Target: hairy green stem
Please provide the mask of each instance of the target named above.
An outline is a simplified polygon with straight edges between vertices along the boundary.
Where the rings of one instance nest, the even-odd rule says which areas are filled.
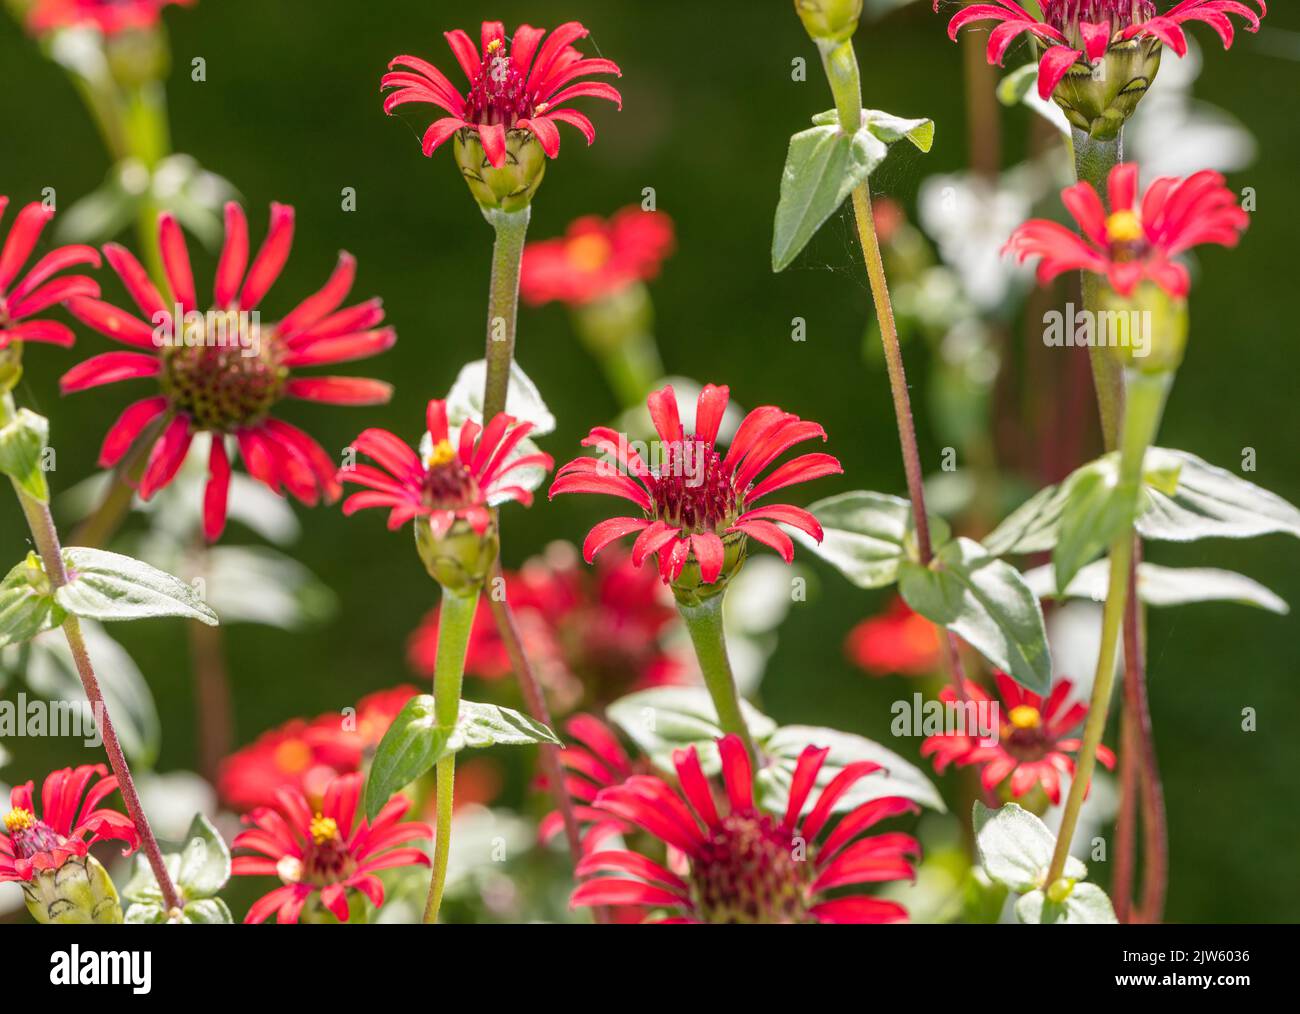
[[[439,610],[438,640],[433,681],[435,719],[440,728],[453,729],[458,719],[462,684],[469,638],[478,602],[478,592],[463,596],[444,589]],[[423,921],[427,924],[436,923],[444,892],[451,838],[455,761],[453,754],[438,762],[436,769],[436,824],[435,847],[430,885]]]
[[[505,410],[516,341],[519,282],[522,257],[531,211],[529,207],[517,212],[485,211],[485,216],[494,229],[495,235],[489,295],[486,348],[486,375],[483,410],[484,424]]]
[[[1109,556],[1109,580],[1103,615],[1102,634],[1088,714],[1055,850],[1045,885],[1049,886],[1061,877],[1086,793],[1095,767],[1096,753],[1106,725],[1115,678],[1124,618],[1129,599],[1130,567],[1134,559],[1134,529],[1131,521],[1112,541]],[[1171,374],[1144,374],[1131,371],[1125,403],[1125,414],[1122,427],[1118,486],[1115,495],[1129,497],[1135,517],[1141,489],[1145,454],[1156,435],[1172,378]]]
[[[678,604],[679,611],[688,629],[707,688],[717,711],[721,730],[740,737],[751,757],[755,756],[755,747],[741,708],[739,695],[727,652],[723,620],[723,601],[726,594],[718,594],[697,605]]]

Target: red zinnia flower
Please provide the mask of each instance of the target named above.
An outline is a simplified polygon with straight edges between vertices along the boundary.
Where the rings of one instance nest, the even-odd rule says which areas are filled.
[[[309,435],[270,414],[283,397],[333,404],[362,405],[385,403],[392,395],[391,385],[377,380],[346,377],[292,377],[292,369],[363,359],[390,348],[397,338],[393,328],[376,328],[385,316],[379,299],[338,310],[354,283],[355,260],[344,252],[327,284],[275,324],[262,326],[257,308],[285,266],[293,240],[294,209],[273,203],[268,236],[249,268],[248,226],[242,207],[230,202],[225,209],[226,235],[216,274],[212,310],[200,312],[188,252],[179,224],[170,213],[159,216],[160,244],[168,282],[179,312],[175,315],[136,258],[120,245],[107,244],[103,252],[147,320],[94,298],[74,297],[67,306],[80,320],[109,337],[141,351],[103,353],[80,364],[61,378],[64,393],[135,378],[156,377],[163,393],[128,406],[106,436],[98,463],[113,468],[154,420],[165,419],[137,490],[147,500],[176,476],[196,432],[211,432],[210,475],[204,499],[204,535],[213,542],[224,530],[230,473],[226,437],[234,436],[248,472],[276,492],[286,489],[306,505],[337,499],[341,491],[332,457]]]
[[[587,59],[570,44],[589,35],[587,29],[576,21],[559,26],[544,43],[545,30],[522,25],[508,41],[501,22],[483,22],[481,29],[481,57],[467,33],[458,29],[444,34],[471,87],[463,97],[444,74],[425,60],[409,55],[394,57],[380,87],[395,89],[383,100],[386,114],[405,103],[430,103],[451,114],[434,122],[424,134],[422,145],[426,157],[462,128],[477,131],[489,163],[498,170],[506,164],[506,132],[514,130],[529,131],[536,137],[548,157],[558,156],[560,138],[556,120],[578,128],[591,145],[596,132],[588,117],[563,105],[573,99],[586,96],[608,99],[621,107],[621,94],[609,84],[589,81],[574,83],[578,78],[599,74],[622,75],[617,65],[608,59]]]
[[[851,763],[829,781],[806,816],[801,816],[829,750],[808,746],[801,755],[792,778],[789,806],[781,819],[761,811],[754,803],[751,762],[739,736],[729,735],[718,741],[729,810],[721,814],[694,747],[674,754],[681,795],[658,777],[634,776],[596,796],[595,807],[638,827],[685,855],[685,868],[680,876],[651,859],[631,851],[607,850],[587,854],[575,869],[578,876],[614,872],[579,885],[572,897],[572,905],[638,905],[648,911],[668,909],[667,922],[784,923],[878,923],[905,920],[907,911],[897,903],[858,894],[827,895],[838,888],[916,877],[909,858],[919,854],[919,843],[907,834],[891,833],[862,839],[858,836],[882,819],[920,810],[912,801],[897,796],[872,800],[848,812],[819,844],[835,804],[854,783],[880,767],[868,762]]]
[[[528,244],[524,252],[521,273],[521,297],[533,305],[554,301],[579,306],[618,294],[635,282],[649,280],[657,276],[663,261],[671,254],[674,246],[673,222],[664,212],[644,212],[638,205],[621,210],[608,220],[588,215],[573,222],[564,237]]]
[[[1236,36],[1229,14],[1243,17],[1250,31],[1258,31],[1261,19],[1267,12],[1265,0],[1182,0],[1161,15],[1153,0],[1042,0],[1043,20],[1039,20],[1014,0],[994,0],[967,6],[953,15],[947,31],[954,42],[960,29],[974,22],[993,20],[1001,23],[991,32],[987,55],[989,63],[1001,65],[1010,44],[1027,33],[1044,49],[1039,65],[1039,94],[1046,99],[1077,63],[1091,64],[1103,58],[1112,45],[1135,40],[1157,40],[1182,56],[1188,51],[1183,23],[1200,21],[1215,29],[1228,49]],[[1257,3],[1261,12],[1257,15],[1246,3]],[[934,11],[939,11],[939,0],[934,1]]]
[[[534,426],[501,412],[484,427],[471,420],[463,424],[455,447],[451,442],[445,400],[431,400],[426,408],[430,450],[424,459],[395,435],[382,429],[365,430],[351,446],[376,461],[382,468],[359,464],[339,471],[340,479],[367,487],[365,491],[353,494],[344,503],[344,513],[349,515],[366,508],[390,507],[389,528],[395,530],[416,517],[427,517],[435,537],[443,537],[458,519],[466,521],[478,536],[486,532],[491,521],[489,508],[510,499],[530,506],[533,495],[525,488],[505,482],[507,475],[521,468],[542,467],[548,470],[554,465],[550,456],[541,452],[510,457]]]
[[[372,826],[364,819],[357,820],[364,778],[358,772],[336,778],[327,789],[319,809],[314,810],[300,791],[290,788],[279,790],[275,807],[262,807],[242,819],[253,828],[240,833],[233,842],[235,849],[245,849],[257,854],[235,856],[231,870],[236,875],[277,875],[284,884],[255,901],[245,918],[245,923],[262,923],[274,913],[279,923],[297,923],[304,906],[318,893],[320,904],[342,922],[349,921],[349,891],[359,891],[377,907],[384,903],[384,888],[376,872],[402,866],[431,864],[421,847],[394,847],[406,842],[433,837],[433,828],[421,822],[399,822],[409,809],[410,801],[397,795],[384,806]]]
[[[881,676],[897,673],[909,675],[923,675],[934,671],[941,659],[942,639],[934,624],[912,611],[900,597],[895,599],[884,614],[864,620],[852,629],[846,640],[846,652],[851,660],[872,675]]]
[[[54,321],[32,318],[54,305],[75,296],[98,296],[100,291],[96,282],[87,276],[68,275],[52,280],[54,275],[72,266],[86,264],[99,267],[100,256],[94,248],[82,245],[64,246],[44,255],[21,280],[19,275],[36,246],[42,231],[54,216],[53,210],[38,202],[32,202],[20,211],[0,252],[0,351],[14,342],[43,342],[68,347],[74,343],[74,333],[65,325]],[[0,220],[8,206],[9,198],[0,194]]]
[[[93,26],[108,36],[126,30],[149,28],[159,24],[163,7],[172,4],[190,6],[195,0],[36,0],[28,16],[28,24],[31,30],[38,33],[70,27]]]
[[[997,743],[981,743],[978,733],[933,735],[921,745],[921,756],[934,755],[935,770],[941,774],[951,762],[959,766],[982,765],[981,782],[990,793],[1010,775],[1010,793],[1018,799],[1040,784],[1053,804],[1060,803],[1060,775],[1074,776],[1075,761],[1068,753],[1080,749],[1081,740],[1067,737],[1086,717],[1089,708],[1080,702],[1065,706],[1074,684],[1063,678],[1053,688],[1046,702],[1038,695],[1019,686],[1005,673],[995,672],[1001,702],[997,702],[972,681],[964,683],[968,697],[980,709],[993,704],[1001,721]],[[1114,753],[1099,744],[1096,758],[1107,767],[1114,767]],[[939,698],[947,704],[956,704],[956,694],[952,686],[944,686]]]
[[[1034,219],[1017,228],[1004,248],[1022,261],[1039,256],[1038,278],[1044,284],[1068,271],[1084,270],[1105,276],[1111,288],[1127,298],[1147,278],[1175,298],[1186,298],[1191,281],[1186,267],[1170,259],[1197,245],[1212,243],[1233,248],[1250,220],[1218,172],[1205,170],[1185,179],[1166,177],[1153,180],[1138,204],[1138,165],[1126,162],[1113,168],[1108,181],[1109,215],[1092,185],[1084,181],[1062,191],[1062,199],[1082,230],[1082,236],[1055,222]]]
[[[61,769],[50,773],[43,782],[39,817],[33,799],[33,781],[12,788],[9,812],[3,817],[4,833],[0,833],[0,881],[29,881],[44,871],[58,870],[70,857],[86,857],[90,846],[108,838],[126,842],[125,856],[138,848],[139,840],[134,825],[125,814],[99,805],[118,787],[116,778],[108,775],[104,764]],[[99,779],[86,791],[95,775]]]
[[[593,805],[601,791],[620,785],[634,775],[647,773],[648,766],[632,758],[621,744],[616,733],[609,725],[592,715],[583,713],[572,716],[564,725],[570,741],[560,752],[560,759],[565,771],[565,786],[570,797],[575,801],[574,812],[583,829],[583,853],[593,851],[611,835],[628,833],[634,829],[628,822]],[[545,815],[539,826],[539,839],[549,841],[563,832],[563,817],[557,810]]]
[[[228,805],[240,812],[275,804],[279,790],[289,787],[300,790],[313,805],[318,805],[330,783],[338,776],[358,771],[366,757],[378,744],[401,709],[419,690],[406,685],[368,695],[359,701],[350,722],[338,713],[328,713],[310,721],[295,719],[265,733],[254,742],[223,760],[217,780],[219,793]]]
[[[713,584],[721,577],[728,552],[750,536],[778,551],[788,564],[793,558],[793,541],[776,523],[790,524],[820,541],[824,531],[810,512],[788,505],[752,506],[759,500],[790,485],[843,471],[838,460],[825,453],[809,453],[788,461],[757,483],[758,475],[792,446],[814,438],[827,439],[823,427],[769,405],[751,411],[740,425],[724,459],[714,447],[729,398],[729,388],[709,385],[699,394],[693,436],[688,438],[682,425],[676,396],[671,385],[651,394],[646,402],[661,442],[659,467],[653,470],[630,445],[627,436],[606,427],[595,427],[582,443],[613,456],[619,468],[594,457],[579,457],[560,469],[549,496],[570,492],[610,494],[632,501],[644,511],[644,518],[615,518],[596,525],[585,539],[583,551],[588,563],[604,548],[625,535],[639,532],[632,551],[633,565],[640,566],[648,555],[657,553],[663,583],[675,582],[690,558],[698,562],[702,583]]]
[[[598,708],[635,689],[680,682],[686,668],[665,650],[660,642],[665,629],[675,622],[678,614],[662,597],[655,574],[632,566],[627,554],[604,553],[594,574],[583,567],[569,544],[556,544],[544,556],[527,561],[520,571],[505,573],[506,591],[527,653],[543,683],[555,694],[565,711],[581,701]],[[470,636],[465,672],[484,679],[498,679],[510,675],[512,667],[487,603],[480,601]],[[433,675],[438,639],[438,610],[431,611],[411,639],[408,656],[416,672]]]

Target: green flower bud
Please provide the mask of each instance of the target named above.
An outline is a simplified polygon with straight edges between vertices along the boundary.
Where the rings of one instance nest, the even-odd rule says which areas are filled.
[[[341,922],[330,910],[321,903],[319,892],[314,892],[301,911],[299,918],[299,924],[326,925],[337,925]],[[365,924],[369,923],[369,913],[365,897],[359,891],[348,890],[348,925]]]
[[[0,348],[0,396],[10,393],[17,385],[22,375],[22,343],[16,341]]]
[[[794,0],[795,9],[810,37],[814,39],[841,42],[851,37],[857,29],[863,6],[862,0]]]
[[[1102,58],[1091,68],[1084,62],[1075,63],[1051,95],[1072,125],[1097,139],[1111,139],[1116,137],[1150,87],[1160,66],[1163,45],[1158,38],[1146,37],[1111,44]]]
[[[160,28],[143,28],[120,31],[107,37],[104,44],[105,53],[113,79],[123,88],[133,88],[164,80],[170,70],[170,55],[165,35]]]
[[[689,556],[680,575],[671,585],[674,596],[680,605],[690,607],[699,605],[723,593],[732,579],[739,573],[746,559],[748,538],[742,532],[733,532],[721,536],[724,549],[724,558],[721,571],[716,581],[707,584],[703,580],[699,564],[693,551]]]
[[[428,518],[420,517],[415,521],[415,533],[418,552],[431,577],[448,592],[463,596],[477,593],[486,580],[499,553],[499,535],[494,521],[481,536],[465,520],[457,520],[443,536],[439,537],[434,534]]]
[[[1123,367],[1143,373],[1154,374],[1176,371],[1183,361],[1188,337],[1189,322],[1186,301],[1170,295],[1154,283],[1146,282],[1136,288],[1131,296],[1125,297],[1106,286],[1100,286],[1098,327],[1110,337],[1109,352],[1117,357]]]
[[[28,909],[36,920],[43,924],[116,924],[124,922],[116,888],[104,867],[93,856],[72,857],[56,870],[47,870],[36,874],[31,881],[21,883]]]
[[[506,160],[502,168],[493,168],[484,151],[478,131],[466,128],[457,132],[454,141],[455,159],[475,199],[483,209],[516,212],[528,207],[545,174],[547,159],[541,145],[531,131],[510,129],[507,133]]]

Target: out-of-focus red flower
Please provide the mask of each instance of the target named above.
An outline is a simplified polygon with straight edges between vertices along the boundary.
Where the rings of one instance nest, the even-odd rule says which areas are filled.
[[[905,920],[908,912],[896,903],[841,889],[916,877],[910,857],[920,854],[916,839],[901,833],[859,837],[879,821],[919,809],[912,801],[897,797],[874,799],[846,813],[823,839],[834,805],[857,781],[880,767],[867,761],[848,765],[827,782],[805,815],[828,750],[807,746],[792,776],[789,804],[783,818],[768,814],[755,804],[751,761],[739,737],[730,735],[718,740],[728,807],[720,809],[693,747],[674,753],[678,789],[655,777],[635,775],[597,795],[594,807],[649,833],[686,857],[681,871],[674,871],[637,852],[612,849],[587,853],[576,868],[577,875],[595,877],[577,886],[570,903],[576,906],[639,906],[647,913],[668,913],[655,921],[678,923],[881,923]]]
[[[1109,176],[1109,214],[1092,185],[1084,181],[1064,190],[1061,196],[1081,229],[1082,237],[1059,223],[1033,219],[1016,229],[1005,248],[1019,259],[1041,258],[1037,276],[1045,284],[1065,272],[1081,270],[1104,276],[1112,289],[1124,296],[1130,296],[1141,282],[1149,279],[1175,298],[1186,298],[1191,285],[1187,267],[1171,259],[1198,245],[1211,244],[1234,247],[1251,220],[1219,173],[1205,170],[1185,179],[1166,177],[1153,180],[1138,203],[1138,165],[1129,163],[1116,166]]]
[[[688,562],[698,566],[700,582],[706,586],[727,578],[743,558],[745,540],[751,537],[777,550],[787,564],[793,560],[793,541],[777,524],[790,524],[820,541],[824,532],[808,511],[789,505],[754,506],[758,500],[788,486],[843,471],[837,458],[814,452],[790,459],[760,480],[758,475],[790,448],[809,439],[827,439],[823,427],[769,405],[751,411],[740,425],[724,459],[714,446],[729,399],[729,388],[707,384],[697,403],[694,435],[688,437],[681,422],[676,394],[671,385],[651,394],[646,402],[660,439],[657,467],[651,468],[625,435],[606,427],[596,427],[582,443],[608,455],[612,460],[581,456],[560,469],[550,491],[551,498],[562,493],[608,494],[631,501],[644,512],[641,518],[616,518],[596,524],[585,540],[582,553],[589,562],[609,544],[636,532],[631,561],[638,567],[651,555],[656,554],[663,583],[677,582]]]
[[[4,832],[0,832],[0,882],[27,882],[45,871],[58,871],[70,858],[87,856],[90,845],[111,838],[126,843],[125,856],[138,848],[139,840],[134,825],[125,814],[101,805],[117,788],[117,778],[107,775],[107,768],[100,764],[61,769],[49,773],[43,782],[40,808],[34,802],[32,780],[11,789],[10,810],[3,817]]]
[[[216,273],[211,310],[200,311],[188,250],[178,221],[169,213],[159,216],[159,236],[163,261],[175,306],[168,305],[137,259],[125,247],[108,243],[103,251],[145,319],[96,298],[73,296],[68,309],[87,325],[134,350],[99,354],[68,371],[60,383],[65,393],[138,378],[155,378],[161,393],[130,405],[107,433],[99,459],[100,467],[113,468],[151,424],[162,423],[137,490],[146,501],[174,479],[197,432],[212,434],[208,482],[203,503],[204,535],[214,542],[224,530],[231,468],[225,439],[234,437],[248,473],[276,492],[287,491],[308,506],[337,499],[341,492],[333,458],[309,435],[271,414],[284,397],[344,406],[382,404],[391,397],[391,385],[377,380],[349,377],[292,377],[294,370],[370,357],[391,347],[397,338],[393,328],[378,328],[385,314],[378,299],[340,310],[355,280],[355,258],[344,252],[327,284],[275,324],[262,324],[258,308],[287,263],[293,239],[294,209],[273,203],[268,236],[250,265],[247,221],[241,206],[230,202],[225,209],[226,237]]]
[[[264,734],[223,761],[218,776],[218,791],[227,805],[242,813],[260,806],[274,806],[280,789],[295,788],[316,806],[323,797],[327,787],[337,776],[358,771],[369,751],[373,751],[403,706],[419,692],[414,686],[401,686],[366,696],[359,701],[353,714],[327,713],[310,721],[295,719]]]
[[[921,744],[921,756],[933,756],[936,771],[942,773],[952,762],[961,767],[973,765],[981,766],[981,782],[990,793],[1009,777],[1010,794],[1019,799],[1040,784],[1053,804],[1060,804],[1060,775],[1074,776],[1075,762],[1070,754],[1079,750],[1082,741],[1069,735],[1087,717],[1088,707],[1080,701],[1066,707],[1074,684],[1064,678],[1058,681],[1046,700],[1018,685],[1003,672],[994,673],[1001,700],[997,701],[971,680],[965,683],[968,700],[979,711],[985,711],[989,722],[998,721],[997,743],[981,742],[978,730],[930,736]],[[1106,746],[1098,745],[1097,759],[1108,768],[1114,766],[1115,756]],[[939,696],[945,704],[956,705],[957,699],[954,688],[945,685]]]
[[[895,598],[885,613],[862,621],[851,630],[846,639],[845,649],[850,660],[873,676],[884,676],[892,674],[923,675],[933,672],[941,660],[942,638],[934,624],[912,611],[901,598]]]
[[[564,770],[566,791],[575,803],[574,813],[582,829],[583,853],[593,851],[612,835],[629,833],[634,828],[631,824],[592,805],[601,791],[621,784],[635,774],[648,774],[648,765],[630,756],[611,727],[595,716],[583,713],[572,716],[564,725],[569,743],[559,753]],[[546,815],[539,826],[539,839],[550,842],[564,832],[563,817],[557,810]],[[546,787],[544,780],[539,779],[542,788]]]
[[[463,96],[440,70],[421,58],[405,55],[393,58],[380,86],[391,90],[384,100],[384,111],[391,115],[398,105],[427,102],[450,114],[431,123],[422,140],[423,153],[428,157],[459,130],[476,131],[490,165],[500,170],[507,162],[507,133],[524,130],[534,135],[549,158],[558,156],[560,144],[558,121],[576,127],[591,145],[596,134],[588,117],[566,105],[579,97],[597,97],[621,105],[621,94],[608,83],[577,80],[594,75],[621,75],[618,66],[608,59],[586,58],[571,44],[587,36],[589,31],[578,22],[565,23],[546,38],[546,31],[522,24],[508,40],[502,22],[484,22],[481,27],[481,47],[476,48],[470,37],[460,29],[444,34],[471,87]]]
[[[342,922],[350,920],[350,892],[359,892],[377,907],[383,904],[385,893],[377,872],[402,866],[431,865],[427,853],[419,847],[398,847],[409,841],[433,838],[433,828],[422,822],[401,822],[411,803],[398,794],[382,808],[373,825],[357,817],[363,786],[363,776],[349,773],[330,782],[319,805],[314,807],[296,787],[279,790],[274,807],[262,807],[243,817],[249,828],[234,838],[234,848],[252,853],[234,856],[231,869],[235,875],[276,876],[283,884],[254,902],[245,918],[246,923],[263,923],[274,914],[279,923],[297,923],[305,907],[316,896],[320,906]],[[308,913],[315,922],[320,913]]]
[[[551,690],[558,705],[566,710],[580,704],[600,708],[632,690],[682,681],[686,668],[663,648],[662,635],[678,618],[653,572],[633,567],[627,553],[604,553],[593,574],[582,566],[576,552],[566,544],[553,544],[544,556],[527,561],[520,571],[505,574],[506,595],[518,624],[525,650],[541,682]],[[472,627],[465,672],[484,679],[500,679],[513,671],[487,602],[481,601]],[[410,639],[408,656],[414,669],[423,675],[433,675],[438,638],[438,610],[431,611]]]
[[[663,262],[673,251],[675,240],[672,219],[663,212],[642,210],[638,205],[621,209],[608,220],[595,216],[586,216],[573,222],[563,237],[530,243],[525,248],[521,272],[521,296],[528,303],[536,305],[554,301],[580,306],[616,295],[632,284],[657,277]]]
[[[39,202],[31,202],[19,212],[0,251],[0,351],[17,342],[38,342],[70,347],[76,341],[72,330],[64,324],[35,316],[74,296],[96,297],[101,293],[95,280],[83,275],[56,275],[70,267],[87,264],[98,268],[101,256],[93,247],[78,245],[60,247],[45,255],[23,276],[23,268],[31,256],[45,227],[54,218],[54,211]],[[7,209],[9,198],[0,194],[0,221]]]
[[[160,22],[163,8],[172,4],[190,7],[196,0],[36,0],[28,15],[28,27],[37,34],[64,28],[92,26],[108,36],[126,30],[152,28]]]

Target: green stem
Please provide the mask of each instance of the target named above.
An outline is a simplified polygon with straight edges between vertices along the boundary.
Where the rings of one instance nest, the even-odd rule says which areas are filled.
[[[755,748],[740,706],[740,699],[727,653],[723,621],[723,606],[724,594],[718,594],[693,607],[679,603],[678,608],[684,620],[693,643],[706,686],[718,713],[719,725],[723,732],[740,736],[751,757],[755,755]]]
[[[1102,634],[1088,715],[1054,854],[1044,886],[1049,886],[1061,877],[1086,793],[1095,767],[1096,753],[1105,728],[1116,675],[1117,659],[1124,619],[1129,600],[1130,568],[1134,558],[1135,536],[1131,521],[1113,541],[1110,548],[1108,589],[1103,614]],[[1119,480],[1115,495],[1128,497],[1132,503],[1131,515],[1135,516],[1141,489],[1145,453],[1156,435],[1173,374],[1146,374],[1130,372],[1121,437]]]
[[[466,596],[457,595],[444,589],[439,612],[438,642],[433,680],[435,720],[441,728],[454,728],[458,719],[462,683],[469,638],[478,602],[478,591]],[[455,761],[452,754],[437,763],[436,770],[437,793],[435,848],[430,886],[423,921],[427,924],[436,923],[444,891],[451,838]]]
[[[484,424],[505,410],[516,339],[519,282],[522,257],[531,211],[529,207],[517,212],[485,211],[484,215],[495,230],[495,235],[489,295],[486,350],[486,376],[483,413]]]
[[[642,406],[656,383],[664,376],[662,362],[654,339],[647,334],[640,333],[613,347],[598,353],[599,361],[608,383],[624,409],[632,409]]]
[[[129,155],[140,162],[152,177],[160,162],[170,154],[171,142],[167,116],[165,90],[161,82],[152,81],[130,90],[125,97],[125,125]],[[141,203],[137,216],[137,234],[142,256],[152,278],[166,292],[170,291],[163,263],[157,220],[162,208],[150,197]]]
[[[169,914],[182,908],[183,903],[167,869],[155,836],[145,814],[90,657],[77,616],[69,613],[61,625],[86,695],[100,727],[105,750],[129,815],[140,838],[141,847],[153,872]],[[13,479],[13,485],[52,590],[69,582],[58,533],[48,504],[34,499]],[[0,427],[12,420],[16,411],[12,396],[6,392],[0,399]]]

